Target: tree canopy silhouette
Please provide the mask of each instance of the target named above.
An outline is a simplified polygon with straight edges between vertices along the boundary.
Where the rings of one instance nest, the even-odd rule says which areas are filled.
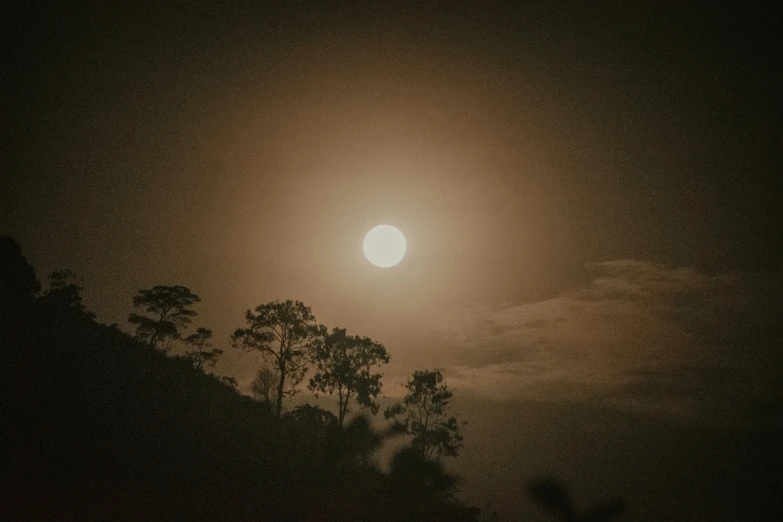
[[[53,272],[49,275],[49,288],[43,295],[41,299],[43,303],[52,308],[57,309],[62,312],[67,311],[75,314],[88,315],[94,318],[93,314],[87,311],[82,299],[81,293],[83,289],[81,285],[82,281],[73,271],[66,269]]]
[[[214,367],[218,358],[224,351],[217,348],[213,348],[211,344],[212,335],[212,331],[203,327],[198,327],[195,332],[184,339],[186,343],[194,348],[185,352],[185,357],[192,362],[195,368],[202,369],[206,366]]]
[[[3,308],[12,320],[0,322],[10,357],[4,358],[0,415],[0,520],[168,520],[321,521],[476,521],[476,510],[463,506],[453,494],[454,479],[436,462],[425,463],[418,451],[395,458],[388,473],[378,468],[376,453],[395,431],[376,431],[366,417],[358,416],[341,428],[334,413],[306,404],[278,418],[260,403],[238,393],[226,377],[206,374],[184,357],[170,357],[145,338],[132,337],[115,326],[100,325],[83,306],[76,277],[64,271],[52,277],[50,288],[40,296],[34,272],[30,269],[26,284],[9,280],[29,266],[16,248],[0,249],[0,266],[16,266],[17,270],[0,273],[0,285],[5,297],[16,293],[16,303],[27,302],[27,307]],[[293,315],[268,317],[260,324],[288,325],[286,348],[302,352],[310,341],[312,316],[306,306],[279,304]],[[209,335],[198,330],[193,341],[206,352]]]
[[[453,394],[444,382],[440,370],[417,370],[407,381],[405,386],[408,392],[403,401],[388,407],[384,414],[387,419],[402,417],[401,424],[405,431],[412,436],[412,446],[427,460],[439,459],[444,456],[456,457],[462,445],[463,439],[457,419],[453,416],[449,416],[449,404]]]
[[[186,287],[182,286],[163,286],[159,285],[148,289],[142,289],[133,299],[133,306],[144,310],[147,315],[132,313],[128,319],[130,323],[136,325],[136,337],[152,346],[167,351],[171,346],[172,341],[180,338],[183,329],[189,325],[197,314],[191,307],[195,303],[200,302],[200,298]]]
[[[275,301],[257,306],[253,311],[246,311],[247,328],[238,328],[232,336],[233,346],[260,352],[269,371],[273,373],[277,379],[272,405],[275,415],[279,418],[282,413],[282,402],[284,397],[295,395],[307,369],[310,351],[317,334],[315,319],[310,308],[299,301],[286,300],[282,302]]]
[[[582,512],[577,509],[569,491],[559,480],[549,477],[541,477],[528,482],[528,493],[539,507],[549,513],[560,522],[608,522],[617,518],[622,514],[624,506],[622,500],[614,499],[594,505]]]
[[[373,373],[373,368],[389,362],[390,358],[383,344],[374,341],[367,337],[354,336],[348,335],[345,329],[335,328],[329,333],[322,327],[320,336],[313,344],[311,356],[317,372],[310,380],[308,387],[315,392],[338,395],[338,423],[342,428],[346,414],[350,411],[350,404],[352,400],[369,410],[373,414],[377,413],[379,406],[375,400],[381,389],[381,373]]]

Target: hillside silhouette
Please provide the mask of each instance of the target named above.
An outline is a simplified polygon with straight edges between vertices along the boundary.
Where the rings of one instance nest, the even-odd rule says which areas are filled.
[[[314,406],[302,406],[277,418],[267,404],[240,394],[225,379],[203,372],[191,359],[174,357],[111,326],[101,325],[83,306],[77,283],[70,273],[53,273],[49,289],[43,292],[36,275],[13,238],[0,237],[0,341],[2,368],[2,451],[0,519],[9,520],[428,520],[478,520],[479,510],[462,505],[455,497],[455,482],[438,461],[427,461],[409,445],[396,454],[387,473],[373,466],[369,455],[396,431],[375,432],[367,419],[359,415],[341,429],[334,414]]]

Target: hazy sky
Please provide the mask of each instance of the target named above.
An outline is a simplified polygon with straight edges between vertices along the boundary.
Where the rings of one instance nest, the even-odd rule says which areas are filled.
[[[87,304],[101,321],[125,323],[135,291],[156,284],[185,284],[201,296],[199,323],[212,328],[221,347],[249,307],[275,299],[299,299],[312,307],[318,321],[385,342],[392,356],[386,389],[391,394],[410,369],[444,366],[450,383],[468,396],[511,403],[558,401],[740,426],[779,420],[782,312],[783,228],[780,8],[665,7],[656,2],[493,7],[486,3],[363,4],[341,9],[284,3],[232,2],[230,7],[183,5],[172,7],[27,8],[5,21],[3,46],[11,50],[5,68],[0,232],[13,234],[42,277],[51,270],[70,267],[83,277]],[[398,226],[408,238],[408,256],[394,269],[375,269],[361,257],[362,234],[380,222]],[[253,373],[249,359],[230,356],[218,367],[245,380]],[[493,421],[484,419],[467,439],[477,441]]]

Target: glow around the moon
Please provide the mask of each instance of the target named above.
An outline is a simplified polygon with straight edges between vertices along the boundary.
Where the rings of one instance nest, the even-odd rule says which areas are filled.
[[[406,241],[404,236],[400,230],[390,225],[378,225],[370,230],[365,236],[363,244],[363,250],[366,257],[372,264],[384,268],[393,266],[399,263],[406,253]]]

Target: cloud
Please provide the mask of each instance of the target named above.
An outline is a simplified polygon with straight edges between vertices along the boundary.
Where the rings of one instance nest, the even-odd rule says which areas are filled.
[[[593,278],[589,286],[543,301],[508,307],[475,306],[441,321],[438,334],[449,348],[447,374],[451,387],[504,399],[595,401],[620,408],[678,415],[683,417],[741,422],[750,415],[772,413],[781,403],[782,392],[777,380],[782,371],[783,321],[780,305],[783,301],[783,280],[779,274],[709,274],[690,268],[673,268],[632,259],[593,264],[587,267]]]

